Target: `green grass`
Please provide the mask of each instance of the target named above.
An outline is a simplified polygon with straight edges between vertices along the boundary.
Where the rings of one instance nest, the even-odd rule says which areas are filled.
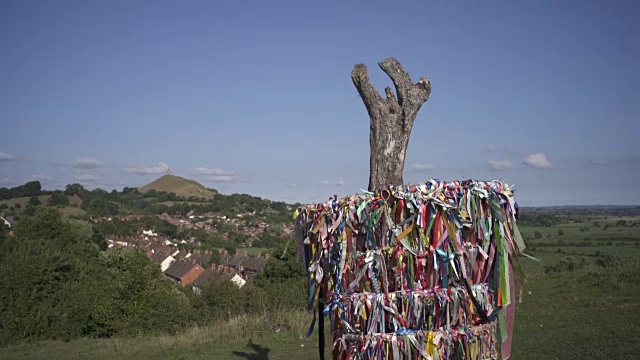
[[[57,209],[62,213],[62,215],[67,217],[72,216],[79,216],[86,215],[86,211],[78,207],[73,207],[67,206],[69,207],[62,207]]]
[[[151,183],[139,188],[140,192],[144,193],[150,190],[163,191],[170,193],[172,192],[181,197],[189,198],[193,196],[200,198],[211,199],[217,194],[195,181],[172,175],[164,175]]]
[[[569,273],[556,273],[531,278],[525,292],[524,302],[518,305],[514,335],[513,359],[635,359],[640,349],[640,343],[636,339],[640,326],[640,279],[637,275],[640,270],[640,263],[636,260],[620,268],[606,269],[599,269],[592,267]]]
[[[317,333],[306,341],[304,336],[311,319],[310,313],[299,311],[284,311],[274,314],[269,314],[247,317],[241,317],[208,327],[193,327],[180,334],[172,335],[147,336],[128,339],[79,339],[67,343],[56,341],[47,341],[30,344],[23,344],[0,349],[0,359],[86,359],[89,353],[92,360],[110,359],[267,359],[299,359],[316,358],[318,353],[317,340]],[[327,340],[325,350],[326,354],[331,354],[331,343]]]
[[[622,218],[616,217],[612,217],[605,220],[597,220],[598,226],[594,226],[594,221],[576,222],[563,223],[552,226],[545,227],[541,226],[528,226],[524,225],[520,226],[520,230],[527,240],[527,244],[532,245],[539,243],[545,243],[561,241],[566,242],[573,242],[577,243],[585,241],[598,242],[618,241],[635,242],[640,242],[640,226],[616,226],[615,223],[620,220],[625,220],[629,223],[635,223],[640,221],[639,217],[628,217]],[[537,232],[542,233],[542,238],[537,239],[533,236]],[[560,229],[563,235],[558,234]],[[605,231],[605,225],[608,225]]]
[[[16,204],[19,204],[20,208],[24,209],[28,203],[30,199],[30,197],[20,197],[18,198],[14,198],[6,200],[0,200],[0,204],[5,204],[9,207],[15,207]],[[39,195],[41,196],[37,196],[40,201],[45,206],[47,202],[50,197],[50,195]]]
[[[636,335],[640,330],[640,287],[640,261],[634,260],[619,267],[603,269],[591,266],[572,272],[546,274],[529,272],[523,303],[518,304],[512,359],[633,359],[640,350]],[[311,318],[309,313],[297,311],[286,311],[278,314],[238,318],[214,326],[190,328],[178,335],[148,336],[129,339],[82,339],[69,342],[46,341],[33,344],[23,344],[0,349],[0,359],[85,359],[90,353],[92,359],[298,359],[317,358],[317,333],[309,340],[302,339]],[[551,264],[558,258],[555,253],[541,255],[541,264]],[[330,358],[331,344],[327,340],[326,355]],[[534,261],[523,259],[525,263]]]
[[[56,208],[65,216],[79,216],[84,215],[87,213],[80,208],[82,202],[81,198],[76,195],[71,196],[67,196],[69,200],[69,206],[61,207]],[[5,200],[0,200],[0,204],[5,204],[9,207],[15,207],[16,203],[20,205],[20,209],[16,209],[19,213],[25,209],[29,201],[30,197],[21,197]],[[37,197],[40,200],[41,204],[40,206],[46,206],[49,199],[51,195],[41,195]]]

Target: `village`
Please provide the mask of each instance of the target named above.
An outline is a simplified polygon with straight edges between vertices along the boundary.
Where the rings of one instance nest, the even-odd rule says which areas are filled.
[[[285,236],[290,236],[293,231],[292,226],[273,219],[268,215],[279,214],[277,210],[248,206],[249,210],[238,207],[232,211],[206,211],[165,206],[166,211],[154,213],[138,211],[129,208],[124,214],[106,216],[81,210],[84,214],[72,216],[74,220],[91,224],[97,234],[95,241],[104,244],[107,249],[117,247],[136,249],[158,264],[162,273],[181,287],[191,286],[196,292],[206,283],[232,282],[240,288],[248,283],[252,283],[256,275],[264,270],[269,258],[268,250],[277,244]],[[17,215],[20,209],[27,206],[14,199],[10,204],[6,199],[0,215],[0,225],[7,230],[7,235],[12,237],[16,226],[21,220]],[[48,197],[53,195],[46,194],[37,199],[40,206],[55,207]],[[172,176],[169,169],[167,175],[162,178],[177,183],[187,183],[184,179]],[[118,207],[123,206],[124,200],[113,198],[118,202]],[[29,218],[25,211],[20,217]],[[282,211],[291,211],[290,207],[285,207]],[[33,202],[36,197],[32,196],[29,200]],[[260,203],[261,199],[250,199]],[[71,195],[61,195],[67,199]],[[223,205],[219,210],[227,210]],[[85,191],[83,195],[93,194]]]
[[[252,283],[256,275],[264,270],[270,255],[267,251],[252,256],[247,253],[246,248],[238,248],[234,254],[226,249],[219,248],[214,250],[200,249],[202,241],[192,236],[187,239],[172,239],[159,233],[152,229],[141,229],[139,234],[135,236],[120,236],[110,235],[106,237],[107,248],[120,247],[133,248],[144,252],[146,256],[159,265],[162,273],[181,287],[191,286],[196,292],[204,285],[210,283],[231,282],[240,288],[248,283]],[[173,216],[166,214],[158,215],[158,218],[178,227],[181,231],[190,230],[200,230],[208,234],[219,234],[223,240],[228,241],[229,235],[228,231],[221,233],[214,224],[226,224],[228,228],[236,229],[240,228],[247,238],[243,246],[251,247],[253,243],[268,226],[265,222],[257,222],[253,227],[244,226],[245,222],[243,217],[252,214],[238,214],[236,218],[229,218],[217,215],[195,216],[190,213],[185,216]],[[127,215],[119,219],[126,221],[138,218],[141,215]],[[112,221],[112,218],[98,218],[93,221]],[[292,229],[286,227],[284,234],[291,234]]]

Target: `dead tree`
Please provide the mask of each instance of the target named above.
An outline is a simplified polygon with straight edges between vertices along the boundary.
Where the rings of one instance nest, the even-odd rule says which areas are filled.
[[[389,87],[385,88],[386,98],[382,97],[370,82],[367,67],[363,64],[354,65],[351,75],[352,80],[365,105],[370,118],[370,172],[368,190],[374,191],[386,188],[390,185],[402,185],[405,159],[411,131],[418,112],[423,104],[428,100],[431,92],[431,83],[427,77],[422,77],[417,83],[413,83],[409,74],[405,72],[400,63],[394,58],[388,58],[378,63],[379,67],[390,77],[396,90],[395,96]]]

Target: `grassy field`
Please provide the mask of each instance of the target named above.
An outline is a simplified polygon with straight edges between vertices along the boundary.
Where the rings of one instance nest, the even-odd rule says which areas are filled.
[[[163,191],[170,193],[172,192],[181,197],[188,198],[193,196],[206,199],[213,199],[216,193],[212,191],[195,181],[172,175],[164,175],[151,183],[139,188],[140,192],[144,193],[150,190]]]
[[[640,328],[640,279],[637,275],[640,268],[640,263],[636,260],[618,268],[598,268],[591,266],[573,272],[555,273],[530,277],[526,289],[523,303],[518,305],[514,335],[513,359],[636,359],[640,348],[640,344],[635,337]]]
[[[77,216],[84,215],[87,213],[80,208],[82,201],[78,196],[74,195],[72,196],[67,196],[69,200],[69,206],[62,207],[58,207],[58,209],[63,215],[68,216]],[[28,203],[31,197],[21,197],[19,198],[15,198],[8,200],[0,200],[0,204],[5,204],[9,207],[15,207],[16,203],[20,205],[20,209],[24,210]],[[41,204],[45,207],[51,195],[41,195],[36,197],[40,200]]]
[[[527,277],[523,302],[517,305],[512,359],[636,359],[640,349],[640,342],[635,338],[640,331],[640,236],[640,227],[622,227],[619,233],[614,225],[606,230],[595,230],[592,222],[561,224],[549,227],[521,227],[522,232],[533,235],[537,230],[543,234],[542,238],[529,240],[530,253],[541,261],[520,258]],[[0,349],[1,359],[122,359],[317,359],[317,333],[309,340],[302,339],[312,318],[309,313],[294,311],[286,311],[281,313],[234,319],[212,327],[191,328],[180,334],[160,336],[147,336],[129,339],[82,339],[66,343],[52,341],[18,345]],[[597,238],[618,233],[632,234],[622,245],[608,245]],[[620,261],[607,267],[598,266],[596,261],[607,254]],[[561,263],[566,263],[569,257],[574,264],[584,264],[573,269],[547,270]],[[543,242],[556,243],[561,240],[566,243],[583,241],[592,245],[571,246],[567,245],[540,246]],[[330,358],[331,343],[327,343],[326,354]],[[563,229],[564,235],[558,235],[558,229]],[[639,219],[628,219],[633,223]],[[590,230],[579,230],[589,226]]]
[[[40,342],[35,344],[24,344],[0,349],[0,359],[86,359],[89,354],[92,359],[230,359],[304,359],[317,357],[318,351],[317,331],[308,341],[303,338],[311,319],[310,314],[300,311],[285,311],[280,313],[238,318],[214,326],[189,328],[183,333],[175,335],[150,336],[128,339],[112,339],[108,340],[86,339],[75,340],[67,343],[55,341]],[[330,354],[331,347],[330,340],[326,345],[325,353]]]

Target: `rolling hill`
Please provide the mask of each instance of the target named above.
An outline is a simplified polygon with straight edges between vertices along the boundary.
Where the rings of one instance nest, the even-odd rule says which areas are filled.
[[[170,193],[172,192],[181,197],[187,198],[194,197],[208,199],[212,199],[217,193],[208,189],[196,181],[187,179],[173,175],[164,175],[156,180],[137,189],[141,192],[144,193],[150,190],[162,191]]]

